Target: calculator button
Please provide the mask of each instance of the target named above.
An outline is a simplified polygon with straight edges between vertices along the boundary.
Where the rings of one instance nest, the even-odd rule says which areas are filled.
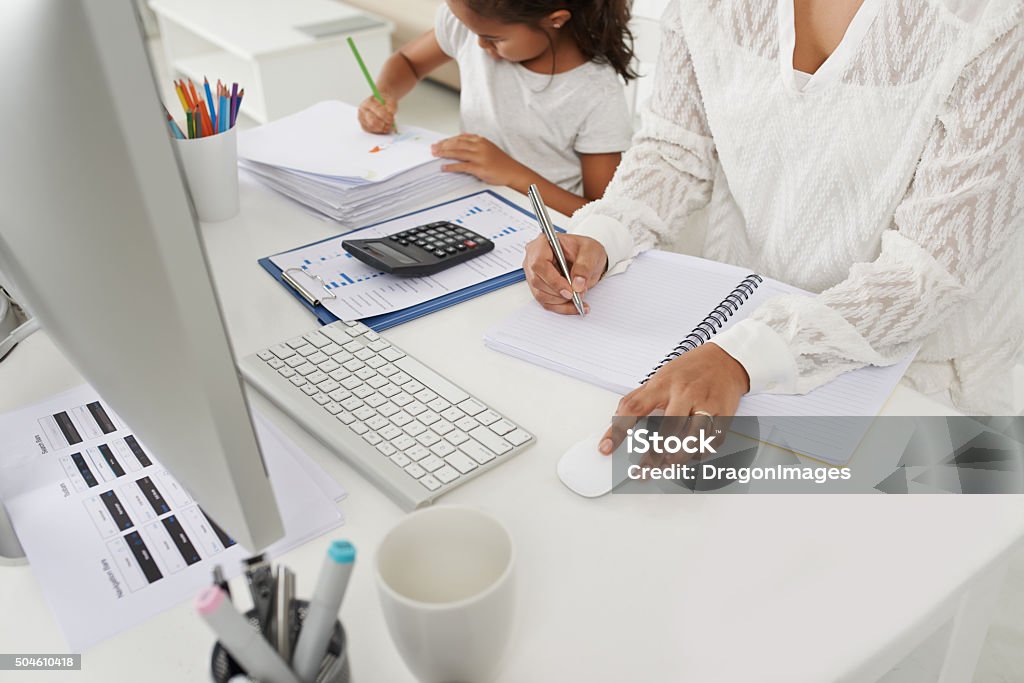
[[[391,235],[389,238],[390,240],[395,241],[399,241],[401,238],[401,236],[397,234],[395,235]]]
[[[468,239],[463,241],[463,245],[471,249],[476,247],[477,243],[471,240]]]
[[[425,247],[427,246],[427,242],[422,239],[420,239],[415,242],[416,246]]]
[[[458,244],[456,245],[455,246],[456,250],[460,251],[464,251],[468,248],[463,244]]]
[[[449,246],[445,248],[445,252],[448,254],[453,254],[457,252],[457,250],[453,247]]]
[[[445,256],[445,251],[444,251],[440,249],[437,249],[431,253],[440,258]]]
[[[397,241],[400,245],[407,246],[409,243],[409,241],[405,239],[401,239]]]

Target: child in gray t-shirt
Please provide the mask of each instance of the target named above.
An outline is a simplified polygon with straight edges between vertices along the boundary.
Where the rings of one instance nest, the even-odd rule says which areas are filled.
[[[446,171],[467,172],[490,184],[506,185],[525,193],[530,183],[537,183],[548,206],[568,215],[590,201],[601,197],[630,141],[632,130],[622,82],[633,77],[631,39],[626,25],[629,18],[629,0],[537,0],[527,3],[504,0],[450,0],[438,8],[434,30],[417,38],[390,57],[376,82],[386,103],[382,104],[372,97],[361,103],[358,120],[368,132],[387,133],[393,129],[398,102],[425,75],[453,58],[459,65],[462,85],[460,106],[462,134],[436,143],[434,154],[455,161],[443,167]]]

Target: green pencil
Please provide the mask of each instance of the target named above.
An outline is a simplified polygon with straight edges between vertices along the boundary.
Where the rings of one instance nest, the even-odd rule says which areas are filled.
[[[372,92],[374,98],[382,105],[386,105],[385,101],[377,87],[356,46],[352,37],[348,37],[347,42],[352,51],[355,58]],[[397,134],[397,124],[394,124],[394,130]]]

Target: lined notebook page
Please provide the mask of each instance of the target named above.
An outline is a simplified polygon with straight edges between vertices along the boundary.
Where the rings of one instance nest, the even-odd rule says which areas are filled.
[[[648,251],[639,256],[625,273],[608,278],[586,295],[592,312],[585,317],[551,314],[535,304],[528,305],[486,333],[484,342],[492,348],[622,394],[629,392],[720,303],[750,272],[744,269],[674,253]],[[778,440],[792,450],[833,463],[846,462],[862,438],[868,423],[841,416],[876,416],[912,360],[912,355],[888,368],[869,367],[850,372],[805,395],[756,394],[743,397],[736,414],[760,417],[762,436],[774,431]],[[808,293],[766,277],[754,293],[727,322],[726,328],[750,316],[763,301],[782,294]],[[816,417],[812,420],[771,420],[764,417]]]
[[[641,381],[750,271],[678,254],[650,251],[639,256],[625,273],[608,278],[586,295],[591,311],[586,317],[562,315],[546,311],[536,304],[529,304],[485,334],[485,343],[492,348],[623,394],[637,387]]]

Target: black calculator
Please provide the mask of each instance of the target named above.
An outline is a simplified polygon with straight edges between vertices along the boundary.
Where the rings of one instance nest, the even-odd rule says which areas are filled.
[[[392,274],[406,276],[427,276],[494,250],[494,242],[468,229],[447,221],[440,221],[416,227],[385,237],[342,241],[342,246],[349,254],[372,267]]]

